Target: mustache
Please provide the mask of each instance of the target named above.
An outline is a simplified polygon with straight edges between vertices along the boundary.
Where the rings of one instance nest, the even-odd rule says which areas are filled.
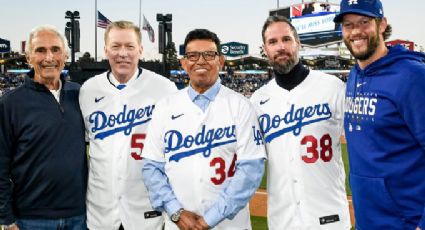
[[[290,57],[291,56],[288,52],[281,50],[277,52],[273,57],[273,59],[275,59],[282,56]]]
[[[294,55],[284,51],[280,51],[272,57],[274,58],[270,60],[269,61],[270,65],[272,66],[275,72],[282,74],[286,74],[290,72],[293,68],[299,61],[299,57],[297,52],[294,53]],[[281,56],[286,56],[287,58],[287,60],[281,61],[279,60],[278,62],[277,58]]]

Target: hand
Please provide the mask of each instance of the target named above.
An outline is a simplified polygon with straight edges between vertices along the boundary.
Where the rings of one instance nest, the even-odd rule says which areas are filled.
[[[199,217],[198,222],[202,228],[204,230],[210,229],[209,225],[206,223],[203,217]]]
[[[418,226],[416,229],[417,230],[421,230]]]
[[[197,220],[201,217],[200,216],[192,212],[185,210],[181,213],[179,221],[176,223],[180,230],[202,230]]]
[[[14,224],[13,225],[13,226],[7,228],[7,230],[19,230],[19,228],[16,223]]]

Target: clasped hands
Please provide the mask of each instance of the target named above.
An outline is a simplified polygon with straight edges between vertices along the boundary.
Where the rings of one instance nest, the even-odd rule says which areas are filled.
[[[179,221],[176,223],[180,230],[206,230],[210,228],[202,216],[200,216],[192,212],[185,210],[181,213]]]

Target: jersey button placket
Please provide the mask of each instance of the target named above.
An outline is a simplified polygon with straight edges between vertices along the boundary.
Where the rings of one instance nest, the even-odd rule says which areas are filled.
[[[299,179],[302,174],[301,170],[303,161],[301,161],[300,150],[299,148],[293,146],[290,150],[290,154],[289,158],[291,167],[291,175],[292,185],[294,190],[295,200],[296,205],[300,208],[301,200],[303,196],[302,190],[303,192],[302,185]],[[291,136],[290,141],[293,143],[298,141],[298,138],[294,136]]]
[[[204,199],[203,195],[204,193],[202,188],[206,185],[204,185],[205,181],[204,178],[205,176],[203,170],[203,166],[201,163],[199,164],[195,164],[195,168],[196,180],[198,186],[193,190],[195,190],[194,199],[196,199],[201,202],[197,204],[200,205],[201,208],[203,208],[203,203]],[[203,162],[204,158],[202,155],[202,153],[199,153],[196,160],[199,162]]]

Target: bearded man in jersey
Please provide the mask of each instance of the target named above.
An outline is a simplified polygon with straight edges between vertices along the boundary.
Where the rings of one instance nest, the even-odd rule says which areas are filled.
[[[345,176],[341,153],[340,137],[342,133],[344,93],[344,83],[337,77],[308,69],[302,65],[299,59],[300,40],[294,27],[286,18],[279,16],[270,16],[264,24],[262,32],[263,46],[273,70],[273,79],[266,85],[256,91],[250,99],[256,109],[259,121],[264,137],[268,158],[268,226],[270,230],[293,229],[315,229],[338,230],[350,229],[349,208],[345,188]]]

